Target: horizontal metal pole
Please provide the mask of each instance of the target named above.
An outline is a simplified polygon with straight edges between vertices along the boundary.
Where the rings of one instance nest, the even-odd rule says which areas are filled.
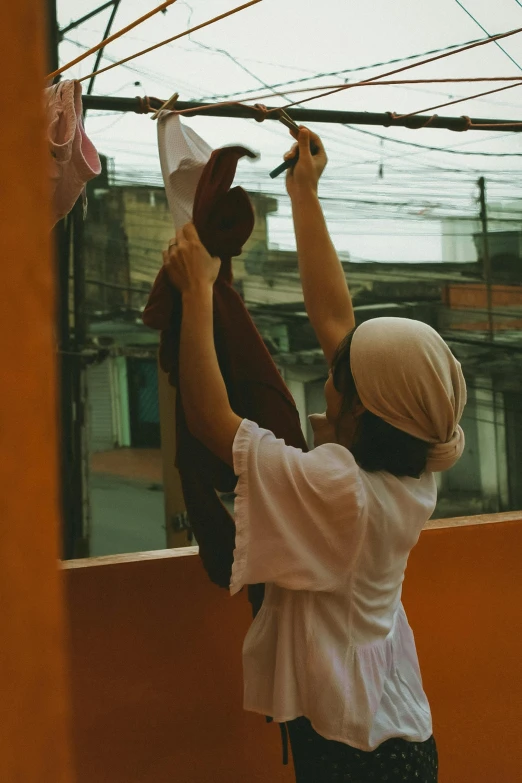
[[[456,131],[476,130],[491,131],[522,132],[522,121],[497,119],[470,118],[466,116],[450,117],[427,115],[419,115],[401,118],[389,113],[356,112],[325,110],[302,109],[293,107],[287,113],[298,122],[308,122],[382,126],[387,127],[405,127],[418,130],[429,123],[428,128],[446,129]],[[175,108],[179,110],[191,110],[189,116],[196,115],[218,117],[260,119],[261,115],[253,108],[239,104],[217,105],[178,101]],[[93,95],[83,95],[84,107],[89,110],[132,112],[143,113],[143,99]],[[150,97],[149,101],[152,109],[157,109],[163,104],[163,100]],[[266,119],[277,120],[277,113],[267,114]]]

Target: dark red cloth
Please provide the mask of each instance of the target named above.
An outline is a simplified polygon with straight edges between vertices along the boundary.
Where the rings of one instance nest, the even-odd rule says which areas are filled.
[[[217,358],[227,389],[231,406],[237,415],[249,419],[270,430],[289,445],[307,450],[295,403],[232,282],[232,257],[239,255],[254,227],[254,213],[247,194],[240,186],[230,189],[239,158],[253,154],[242,147],[229,147],[214,151],[203,173],[196,193],[193,212],[194,224],[203,243],[211,255],[220,257],[222,261],[220,272],[214,287],[214,333]],[[184,415],[182,397],[177,396],[176,422],[177,463],[189,519],[199,546],[200,556],[211,580],[225,589],[229,586],[235,541],[235,524],[214,490],[233,493],[237,480],[232,469],[220,460],[189,432]],[[172,287],[163,267],[156,279],[143,315],[143,322],[148,326],[162,331],[160,343],[160,363],[173,386],[179,388],[179,345],[181,322],[181,298],[179,292]]]

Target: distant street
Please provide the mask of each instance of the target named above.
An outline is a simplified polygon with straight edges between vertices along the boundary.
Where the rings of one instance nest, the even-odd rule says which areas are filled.
[[[160,485],[133,480],[115,475],[90,473],[91,527],[90,555],[96,556],[162,549],[166,547],[166,541],[164,511],[164,494]]]

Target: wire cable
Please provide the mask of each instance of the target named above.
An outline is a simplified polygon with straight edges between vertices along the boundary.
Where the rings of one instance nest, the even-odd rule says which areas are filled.
[[[96,45],[73,60],[65,64],[46,76],[46,80],[53,79],[58,75],[103,48],[109,43],[119,38],[129,31],[154,15],[171,5],[177,0],[165,0],[165,2],[112,35],[106,38]],[[98,74],[96,72],[84,78],[89,78]]]
[[[212,18],[190,29],[164,40],[145,49],[131,55],[117,62],[98,70],[77,80],[80,82],[98,75],[130,61],[183,37],[189,35],[197,30],[204,28],[256,4],[263,0],[249,0],[249,2],[228,11]],[[177,0],[168,0],[169,4]]]
[[[404,119],[436,110],[441,108],[470,100],[514,88],[522,85],[522,81],[499,88],[453,100],[404,114],[399,115],[393,114],[394,118],[399,119]],[[482,124],[475,124],[469,119],[468,127],[481,128],[490,127]],[[522,125],[522,123],[516,122],[508,124],[511,126]],[[426,126],[437,116],[433,115],[426,124]],[[502,127],[500,124],[495,127]]]
[[[441,48],[431,50],[418,54],[411,55],[362,66],[330,72],[321,72],[314,75],[277,83],[270,85],[271,89],[288,86],[288,85],[302,83],[325,77],[342,76],[346,74],[353,73],[394,64],[401,62],[406,62],[423,57],[440,53],[477,43],[484,39],[473,39],[473,40]],[[227,99],[236,97],[240,95],[248,95],[257,91],[254,87],[253,89],[225,94],[208,96],[201,98],[201,101]]]
[[[471,13],[463,4],[460,0],[454,0],[459,6],[475,23],[488,37],[491,37],[489,32],[484,27]],[[495,45],[501,50],[518,69],[522,71],[522,67],[502,46],[498,41],[495,41]]]
[[[412,64],[404,66],[382,74],[377,75],[367,80],[353,84],[343,85],[336,89],[319,96],[315,96],[301,101],[303,103],[318,99],[320,97],[326,97],[344,90],[350,89],[363,83],[385,78],[410,69],[416,67],[440,60],[441,59],[470,50],[474,48],[512,36],[522,32],[522,28],[516,28],[516,29],[487,38],[452,51],[448,51]],[[290,104],[282,108],[289,108],[295,104]]]
[[[522,153],[501,153],[470,151],[464,151],[456,149],[430,146],[402,140],[368,131],[351,125],[345,125],[345,127],[362,134],[377,138],[377,139],[417,148],[429,151],[442,152],[446,154],[454,154],[470,156],[499,157],[522,157]]]

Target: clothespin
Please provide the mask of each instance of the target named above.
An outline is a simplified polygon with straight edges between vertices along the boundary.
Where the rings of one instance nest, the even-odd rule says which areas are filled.
[[[291,117],[286,113],[284,109],[280,109],[278,116],[279,121],[281,122],[292,131],[292,135],[296,138],[298,137],[299,127]]]
[[[156,120],[158,117],[161,111],[171,109],[174,107],[180,95],[176,92],[166,101],[162,105],[162,106],[151,115],[151,120]]]
[[[291,117],[282,109],[279,112],[278,117],[279,121],[289,128],[294,138],[298,139],[299,127]],[[272,171],[270,173],[270,178],[275,178],[288,169],[294,166],[297,162],[299,158],[299,150],[297,150],[296,155],[292,158],[286,160]],[[319,151],[315,143],[311,142],[310,147],[312,155],[314,155]]]

